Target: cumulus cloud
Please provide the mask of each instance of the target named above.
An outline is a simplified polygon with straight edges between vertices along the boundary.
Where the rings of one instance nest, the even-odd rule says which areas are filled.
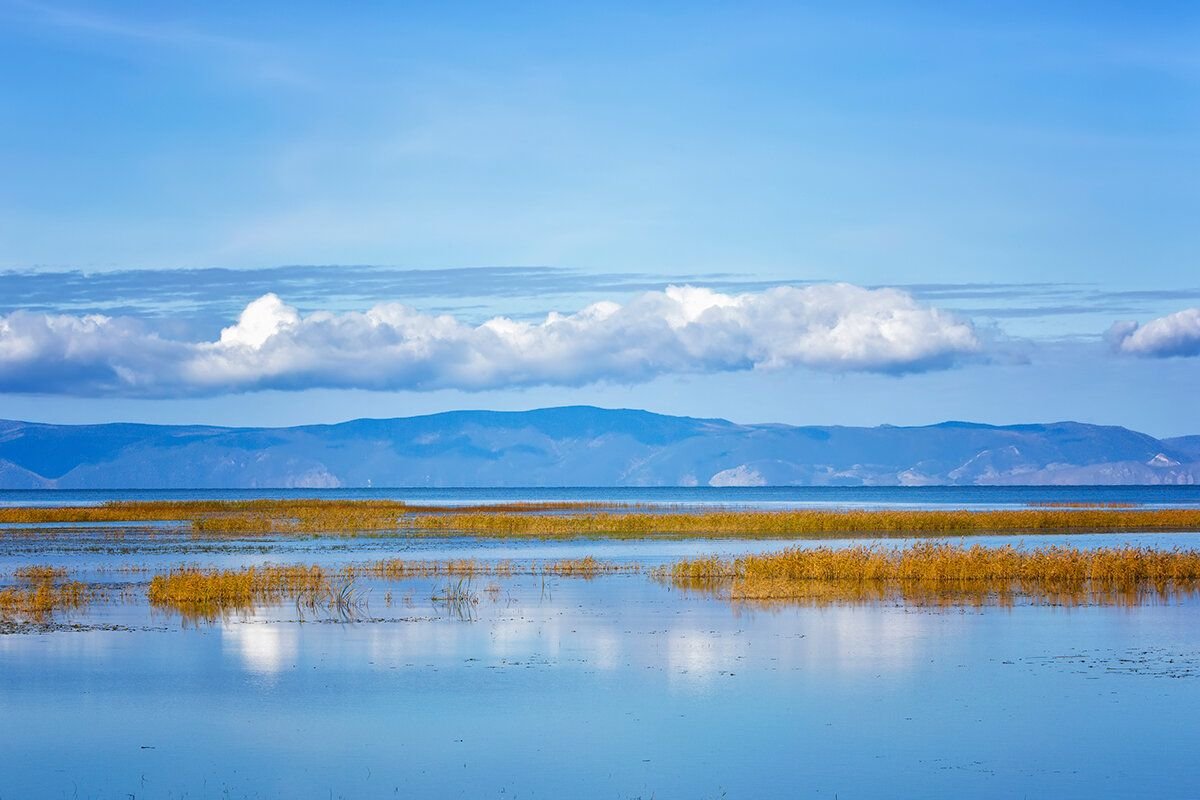
[[[1129,321],[1115,323],[1106,334],[1107,339],[1115,351],[1121,354],[1140,357],[1159,358],[1178,356],[1200,356],[1200,308],[1189,308],[1150,321],[1143,325]]]
[[[904,291],[835,284],[771,289],[734,295],[686,285],[641,294],[624,304],[600,301],[568,315],[554,312],[534,323],[499,316],[475,326],[448,315],[431,315],[399,303],[379,304],[364,312],[303,314],[270,292],[250,303],[216,341],[190,342],[165,338],[135,319],[100,316],[45,315],[19,311],[0,317],[0,391],[100,395],[168,396],[213,394],[261,389],[350,388],[426,390],[446,388],[476,390],[537,385],[580,385],[598,381],[639,382],[664,374],[805,367],[819,370],[902,373],[944,368],[982,348],[972,324],[939,309],[923,305]]]

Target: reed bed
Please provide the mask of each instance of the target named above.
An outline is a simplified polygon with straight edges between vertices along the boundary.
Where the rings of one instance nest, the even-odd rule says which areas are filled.
[[[982,511],[960,510],[805,510],[773,511],[721,510],[698,512],[544,515],[520,515],[473,513],[414,514],[399,519],[400,525],[415,533],[439,532],[483,536],[560,538],[596,536],[615,538],[647,538],[684,536],[770,538],[830,538],[858,535],[877,537],[903,537],[932,534],[937,536],[994,533],[1029,533],[1136,531],[1200,531],[1200,509],[1038,509]]]
[[[150,582],[148,597],[151,605],[173,609],[191,617],[209,618],[227,611],[250,611],[256,606],[291,600],[306,608],[341,597],[353,597],[356,605],[366,605],[362,593],[351,589],[355,580],[368,578],[389,581],[399,581],[417,578],[458,578],[457,587],[470,586],[470,581],[481,576],[508,577],[519,575],[574,577],[589,579],[603,575],[641,572],[640,564],[606,562],[590,557],[549,562],[483,562],[471,559],[432,561],[381,560],[351,565],[335,570],[327,570],[315,565],[270,565],[227,570],[185,567],[154,576]]]
[[[667,506],[659,507],[576,502],[493,504],[457,507],[415,506],[396,501],[290,500],[116,502],[93,506],[0,509],[0,523],[21,524],[176,522],[197,538],[215,539],[261,535],[417,536],[459,535],[480,537],[571,538],[667,538],[683,536],[773,538],[827,538],[849,536],[895,537],[921,535],[1111,531],[1200,531],[1200,508],[1130,509],[1120,504],[1056,504],[1023,509],[986,511],[957,510],[815,509],[762,511],[721,508],[699,511]]]
[[[1130,502],[1097,502],[1045,501],[1043,502],[1031,502],[1026,505],[1031,508],[1054,508],[1077,509],[1130,509],[1139,507],[1139,504]]]
[[[319,566],[278,566],[269,565],[235,570],[222,570],[185,567],[155,576],[151,579],[148,596],[151,604],[180,608],[212,606],[226,608],[250,608],[259,603],[273,602],[288,597],[294,598],[307,592],[319,592],[330,587],[330,578],[327,572]]]
[[[448,513],[535,514],[645,508],[646,506],[604,502],[521,502],[456,506],[414,505],[388,500],[259,499],[255,500],[143,501],[112,501],[97,505],[80,506],[0,508],[0,523],[11,525],[43,525],[83,523],[176,523],[189,529],[197,536],[214,538],[248,534],[306,533],[356,533],[393,530],[401,527],[399,520],[403,515]]]
[[[90,602],[96,594],[92,588],[80,582],[68,582],[61,580],[67,576],[67,569],[45,565],[28,565],[14,570],[14,577],[24,585],[13,586],[0,589],[0,617],[17,618],[42,621],[56,612],[80,608]]]
[[[58,580],[66,577],[67,573],[66,568],[46,565],[28,565],[16,569],[13,574],[17,579],[33,582],[46,582]]]
[[[56,612],[81,608],[92,600],[92,592],[86,584],[76,582],[57,584],[41,583],[31,587],[11,587],[0,589],[0,616],[20,617],[36,620],[42,620]]]
[[[895,601],[920,604],[956,604],[1011,603],[1020,598],[1064,604],[1087,602],[1133,604],[1152,598],[1166,599],[1200,591],[1200,551],[1125,547],[1088,550],[1066,547],[1048,547],[1022,551],[1013,547],[962,546],[938,542],[923,542],[900,548],[881,546],[791,548],[777,553],[746,556],[731,560],[712,557],[685,559],[657,574],[678,587],[716,593],[735,601],[815,603]]]

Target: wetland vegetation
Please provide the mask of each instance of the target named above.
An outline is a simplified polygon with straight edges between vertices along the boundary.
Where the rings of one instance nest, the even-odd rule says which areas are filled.
[[[263,500],[108,502],[96,505],[0,508],[0,533],[14,534],[34,525],[46,535],[67,535],[73,525],[102,525],[114,536],[123,535],[125,525],[136,523],[177,526],[197,538],[215,539],[258,535],[445,536],[556,538],[600,537],[607,538],[703,537],[806,538],[946,536],[997,533],[1059,533],[1063,532],[1200,531],[1200,508],[1139,508],[1126,504],[1042,504],[1020,509],[982,510],[956,509],[805,509],[771,510],[726,508],[707,509],[594,502],[560,502],[489,504],[432,507],[388,500]]]
[[[922,604],[956,605],[1009,604],[1018,599],[1067,605],[1090,603],[1134,604],[1147,599],[1169,599],[1196,593],[1200,586],[1200,551],[1127,547],[1086,549],[1057,546],[1022,550],[1010,545],[995,547],[958,545],[930,540],[903,547],[870,546],[791,548],[778,552],[727,558],[712,557],[684,559],[656,573],[680,588],[711,591],[734,601],[829,603],[890,601]]]

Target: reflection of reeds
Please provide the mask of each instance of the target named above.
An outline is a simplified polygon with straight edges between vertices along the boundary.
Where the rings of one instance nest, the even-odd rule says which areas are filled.
[[[1133,604],[1152,598],[1164,599],[1200,590],[1200,551],[1162,550],[1128,547],[1087,550],[1065,547],[1019,550],[1011,546],[992,548],[925,542],[902,548],[864,546],[838,549],[826,547],[808,549],[794,548],[771,554],[750,555],[734,559],[708,558],[686,559],[658,573],[678,587],[716,593],[735,601],[815,603],[900,601],[921,604],[957,604],[1010,603],[1019,598],[1066,604],[1085,602]]]
[[[474,591],[469,578],[461,578],[456,582],[447,584],[430,597],[434,605],[461,619],[468,620],[474,620],[479,599],[478,593]]]
[[[305,587],[298,592],[295,601],[297,610],[303,620],[306,614],[315,615],[323,613],[332,618],[345,622],[358,620],[366,607],[366,594],[350,581],[338,584],[326,583],[318,587]]]
[[[622,506],[602,503],[525,503],[438,508],[378,500],[296,500],[124,502],[82,507],[0,508],[0,522],[20,524],[172,522],[187,526],[195,537],[216,538],[270,534],[391,535],[442,535],[449,533],[472,536],[566,538],[585,536],[632,538],[692,536],[753,538],[940,535],[1000,532],[1160,531],[1200,530],[1200,508],[1131,508],[1124,504],[1053,503],[1022,509],[985,511],[953,510],[808,509],[779,511],[724,509],[685,512],[675,507]],[[6,528],[0,535],[11,534],[20,528]],[[119,535],[119,527],[104,532]]]

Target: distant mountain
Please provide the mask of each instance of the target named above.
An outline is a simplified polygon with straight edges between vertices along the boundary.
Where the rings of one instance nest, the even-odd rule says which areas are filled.
[[[567,407],[520,412],[458,411],[426,416],[285,428],[235,428],[122,424],[66,426],[0,420],[0,488],[218,488],[414,486],[896,485],[1127,484],[1191,484],[1200,482],[1200,435],[1161,440],[1123,428],[1068,422],[1006,426],[953,422],[921,427],[792,426],[777,424],[740,425],[724,420],[665,416],[644,411]]]

